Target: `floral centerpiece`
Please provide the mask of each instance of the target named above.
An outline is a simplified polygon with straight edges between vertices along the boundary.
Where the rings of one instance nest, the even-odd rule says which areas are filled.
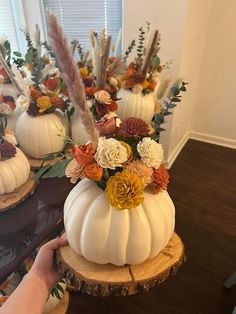
[[[14,191],[21,186],[28,180],[30,172],[30,168],[28,160],[21,150],[16,147],[17,141],[13,131],[10,129],[6,128],[7,122],[7,115],[11,114],[14,111],[15,105],[13,98],[9,96],[0,95],[0,114],[3,117],[0,121],[0,195],[13,192]]]
[[[117,265],[136,264],[156,255],[166,246],[173,234],[175,222],[175,211],[174,206],[166,190],[169,178],[167,172],[162,163],[163,157],[163,150],[161,145],[155,141],[155,136],[150,136],[148,123],[138,118],[132,118],[124,119],[117,130],[108,137],[99,137],[93,117],[87,103],[83,87],[83,82],[65,39],[61,28],[53,15],[49,14],[48,20],[50,44],[61,68],[63,78],[68,88],[69,97],[77,107],[82,123],[86,126],[89,139],[89,143],[82,145],[73,145],[69,153],[73,157],[66,168],[66,175],[75,183],[80,180],[67,197],[64,207],[64,220],[68,241],[73,250],[93,262],[102,264],[111,263]]]
[[[22,109],[15,125],[16,133],[20,146],[25,153],[32,158],[42,159],[46,154],[63,150],[64,146],[64,141],[56,135],[61,131],[65,136],[67,132],[67,121],[64,113],[71,114],[70,101],[67,96],[65,86],[59,75],[59,69],[55,66],[56,61],[51,59],[47,56],[41,54],[41,45],[46,45],[46,43],[39,44],[40,39],[38,37],[35,46],[28,33],[25,33],[28,49],[24,59],[22,55],[18,54],[18,64],[12,64],[11,67],[1,57],[1,61],[6,71],[10,76],[12,81],[17,89],[19,97],[16,100],[16,104]]]
[[[155,111],[156,100],[155,95],[159,85],[160,81],[159,75],[163,68],[158,54],[160,47],[160,38],[158,30],[152,30],[148,22],[146,31],[142,26],[139,30],[139,38],[137,48],[137,55],[134,61],[128,64],[125,74],[120,77],[121,83],[121,88],[118,93],[119,103],[117,114],[123,119],[132,116],[143,119],[146,123],[150,124]],[[124,59],[126,60],[136,44],[134,40],[133,40],[125,53]]]

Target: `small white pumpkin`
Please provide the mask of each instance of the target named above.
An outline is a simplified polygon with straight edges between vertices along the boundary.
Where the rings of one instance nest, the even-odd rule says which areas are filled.
[[[30,171],[30,167],[29,162],[25,155],[23,153],[19,148],[15,148],[17,152],[15,156],[9,159],[5,160],[0,160],[0,195],[13,192],[14,190],[18,188],[22,185],[28,180]]]
[[[121,120],[124,120],[125,118],[134,117],[139,118],[143,120],[149,125],[151,122],[152,118],[154,114],[155,106],[155,98],[153,93],[148,94],[143,96],[142,92],[136,93],[133,92],[127,89],[121,88],[117,94],[117,98],[121,100],[118,101],[118,108],[117,113]]]
[[[67,132],[67,123],[63,113],[59,111],[55,111],[54,113],[47,114],[34,117],[27,114],[27,112],[22,113],[18,119],[16,125],[16,135],[20,146],[24,153],[31,157],[39,159],[43,159],[44,155],[50,153],[59,152],[64,149],[65,145],[62,137],[58,136],[59,132],[66,136]]]
[[[45,305],[43,310],[43,314],[49,313],[51,311],[62,301],[55,296],[51,296],[53,295],[51,293]],[[62,288],[64,292],[63,294],[62,292],[58,290],[58,292],[62,300],[62,298],[65,292],[66,288],[66,284],[61,282],[59,283]]]
[[[149,192],[144,191],[144,203],[133,209],[118,210],[111,207],[107,201],[104,191],[97,186],[94,182],[87,179],[84,179],[77,184],[70,193],[67,198],[64,207],[64,222],[68,240],[72,249],[80,255],[84,256],[88,260],[100,264],[112,263],[116,265],[133,264],[139,264],[149,258],[156,256],[161,250],[165,248],[173,233],[175,222],[175,208],[167,190],[155,195]]]

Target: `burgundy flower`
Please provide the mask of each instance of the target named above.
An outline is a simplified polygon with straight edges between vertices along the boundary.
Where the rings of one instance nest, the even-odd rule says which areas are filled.
[[[109,108],[108,105],[104,104],[103,104],[96,102],[96,113],[101,117],[102,117],[109,112]]]
[[[93,78],[90,76],[86,76],[82,78],[83,80],[84,85],[87,87],[91,87],[93,83]]]
[[[140,72],[135,72],[133,78],[135,82],[135,83],[139,84],[137,83],[142,83],[143,82],[145,78],[143,74]]]
[[[40,115],[39,109],[35,103],[30,103],[30,104],[27,111],[28,115],[33,116],[35,117]]]
[[[124,136],[125,137],[132,137],[136,139],[142,138],[143,137],[148,136],[149,132],[148,124],[141,119],[132,117],[130,118],[128,118],[123,121],[120,126],[120,134]]]
[[[12,144],[7,141],[2,141],[4,142],[0,143],[0,159],[5,160],[5,159],[9,159],[15,156],[16,154],[16,147]]]

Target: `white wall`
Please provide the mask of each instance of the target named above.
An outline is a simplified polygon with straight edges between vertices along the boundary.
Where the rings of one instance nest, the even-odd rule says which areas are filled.
[[[138,30],[140,26],[145,26],[147,21],[151,22],[154,28],[157,28],[161,34],[161,45],[160,56],[163,63],[172,60],[172,67],[168,70],[164,71],[163,75],[170,76],[174,80],[179,77],[181,62],[182,44],[183,46],[187,9],[187,0],[180,0],[176,1],[170,0],[148,0],[144,1],[130,0],[126,0],[124,3],[124,27],[123,31],[124,39],[124,49],[127,48],[132,39],[138,38]],[[167,118],[168,121],[165,127],[167,131],[161,133],[161,143],[164,145],[165,157],[167,159],[169,155],[171,130],[172,124],[172,115]]]
[[[236,98],[235,94],[236,74],[236,0],[230,0],[224,1],[220,0],[214,0],[210,11],[208,27],[206,31],[206,43],[200,71],[198,90],[196,94],[192,127],[193,132],[193,136],[198,137],[203,140],[214,142],[228,146],[236,147]]]
[[[193,116],[193,111],[197,96],[199,92],[199,80],[202,64],[204,57],[205,49],[207,38],[207,31],[212,4],[214,0],[188,0],[186,26],[185,26],[183,46],[181,53],[181,61],[179,72],[183,79],[190,83],[187,86],[187,92],[182,94],[183,98],[182,102],[175,109],[174,113],[169,146],[168,157],[169,164],[171,164],[181,149],[189,138],[189,133],[192,127],[193,119],[195,120],[195,116]]]

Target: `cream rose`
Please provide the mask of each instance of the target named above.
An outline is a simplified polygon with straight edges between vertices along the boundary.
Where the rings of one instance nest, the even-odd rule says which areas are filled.
[[[163,153],[162,145],[157,143],[153,140],[151,138],[145,137],[139,142],[137,146],[137,150],[140,156],[143,163],[150,167],[152,167],[156,169],[160,166],[164,156],[164,151]]]
[[[95,99],[100,103],[103,104],[110,104],[112,100],[110,94],[106,91],[104,90],[100,90],[102,91],[99,91],[95,93],[94,94]]]
[[[17,107],[28,108],[30,103],[30,99],[26,96],[24,95],[20,95],[16,100],[16,105]]]
[[[95,159],[99,165],[103,168],[115,169],[117,167],[122,167],[122,164],[126,162],[128,159],[127,153],[127,149],[118,141],[112,138],[107,139],[104,137],[100,137],[99,140],[96,154],[95,155]]]
[[[5,134],[4,139],[10,143],[15,146],[18,144],[16,137],[12,134]]]

